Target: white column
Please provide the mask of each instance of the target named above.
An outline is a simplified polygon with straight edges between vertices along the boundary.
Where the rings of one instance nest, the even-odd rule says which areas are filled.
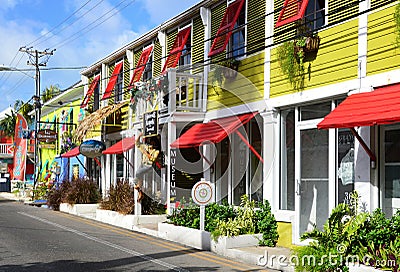
[[[211,9],[210,9],[202,7],[200,9],[200,13],[204,28],[204,41],[205,39],[204,48],[204,62],[207,64],[208,60],[208,56],[211,45]],[[210,64],[204,66],[203,77],[204,82],[203,89],[203,97],[202,106],[203,112],[206,112],[207,108],[207,100],[208,80],[208,76],[210,69]]]
[[[271,14],[265,18],[265,35],[267,38],[265,39],[265,43],[264,76],[264,97],[265,99],[269,99],[270,94],[271,72],[271,47],[273,43],[274,20],[274,1],[266,1],[266,14]]]
[[[279,208],[279,142],[278,119],[276,110],[268,110],[267,112],[260,114],[263,118],[263,157],[264,161],[263,168],[263,198],[269,201],[271,205],[273,212]]]
[[[176,123],[171,120],[169,120],[167,124],[168,126],[168,138],[167,145],[168,143],[167,150],[166,158],[167,164],[167,214],[171,214],[171,197],[174,197],[174,190],[175,184],[171,177],[173,173],[174,169],[174,164],[177,163],[172,160],[175,160],[174,156],[171,156],[171,153],[176,151],[174,150],[176,149],[172,149],[170,145],[176,140]]]

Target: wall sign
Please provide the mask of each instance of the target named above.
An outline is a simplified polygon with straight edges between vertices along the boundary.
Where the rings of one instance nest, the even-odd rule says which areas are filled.
[[[39,130],[37,134],[36,135],[37,139],[39,142],[50,143],[55,142],[57,139],[57,132],[53,130],[47,129],[43,129],[45,130]]]
[[[143,135],[144,137],[155,136],[158,134],[158,113],[157,111],[153,111],[151,112],[145,113],[143,116],[143,129],[144,131]]]
[[[102,155],[102,150],[103,152],[106,148],[106,146],[103,142],[96,140],[90,140],[83,142],[79,147],[79,149],[80,153],[87,157],[92,158],[94,158]]]

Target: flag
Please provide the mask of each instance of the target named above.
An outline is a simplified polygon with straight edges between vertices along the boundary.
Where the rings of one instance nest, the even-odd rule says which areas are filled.
[[[23,131],[28,129],[27,122],[21,114],[17,113],[17,118],[15,128],[14,147],[14,151],[13,166],[14,164],[13,173],[13,178],[21,181],[25,180],[26,161],[27,151],[27,139],[24,139],[23,135]]]

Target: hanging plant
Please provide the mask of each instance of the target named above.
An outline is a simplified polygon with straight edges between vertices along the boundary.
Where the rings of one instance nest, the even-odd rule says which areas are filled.
[[[284,43],[277,48],[277,54],[280,66],[282,73],[286,75],[290,83],[295,90],[302,90],[304,87],[304,76],[305,78],[304,69],[304,55],[303,46],[304,40],[300,39],[296,41],[288,41]]]
[[[137,103],[140,100],[145,100],[150,102],[151,103],[154,99],[155,96],[160,92],[164,93],[168,93],[168,79],[167,75],[163,75],[158,78],[152,79],[146,82],[135,82],[131,89],[131,101],[130,99],[131,106],[135,111]]]
[[[231,58],[218,63],[217,63],[214,69],[213,78],[213,82],[217,82],[220,86],[224,80],[232,80],[236,78],[237,73],[240,63],[240,61],[235,59],[236,58]]]
[[[395,44],[397,48],[400,48],[400,0],[396,5],[394,14],[395,28]]]

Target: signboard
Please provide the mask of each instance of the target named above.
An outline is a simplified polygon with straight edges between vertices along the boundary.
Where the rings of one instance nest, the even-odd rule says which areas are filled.
[[[194,202],[199,205],[206,205],[210,203],[212,201],[213,197],[213,189],[211,183],[206,181],[202,178],[201,181],[197,182],[192,189],[191,195]]]
[[[176,195],[177,197],[176,188],[176,158],[177,154],[176,153],[176,149],[171,149],[170,152],[170,202],[173,203],[176,201]]]
[[[79,149],[80,153],[87,157],[92,158],[94,158],[102,155],[102,150],[103,152],[106,148],[106,146],[103,142],[96,140],[90,140],[83,142],[79,147]]]
[[[152,111],[154,112],[149,112],[144,114],[143,117],[143,137],[156,136],[158,133],[158,112],[156,111]]]
[[[48,144],[44,143],[46,144],[39,144],[39,148],[46,149],[54,149],[56,148],[55,144]]]
[[[27,140],[23,138],[23,131],[28,129],[27,121],[25,119],[21,114],[17,113],[17,118],[15,126],[14,146],[13,169],[13,179],[24,181],[25,179],[26,162],[27,150]]]
[[[56,141],[57,139],[57,132],[53,130],[47,129],[43,129],[45,130],[39,130],[36,135],[38,141],[40,142],[51,143]]]

